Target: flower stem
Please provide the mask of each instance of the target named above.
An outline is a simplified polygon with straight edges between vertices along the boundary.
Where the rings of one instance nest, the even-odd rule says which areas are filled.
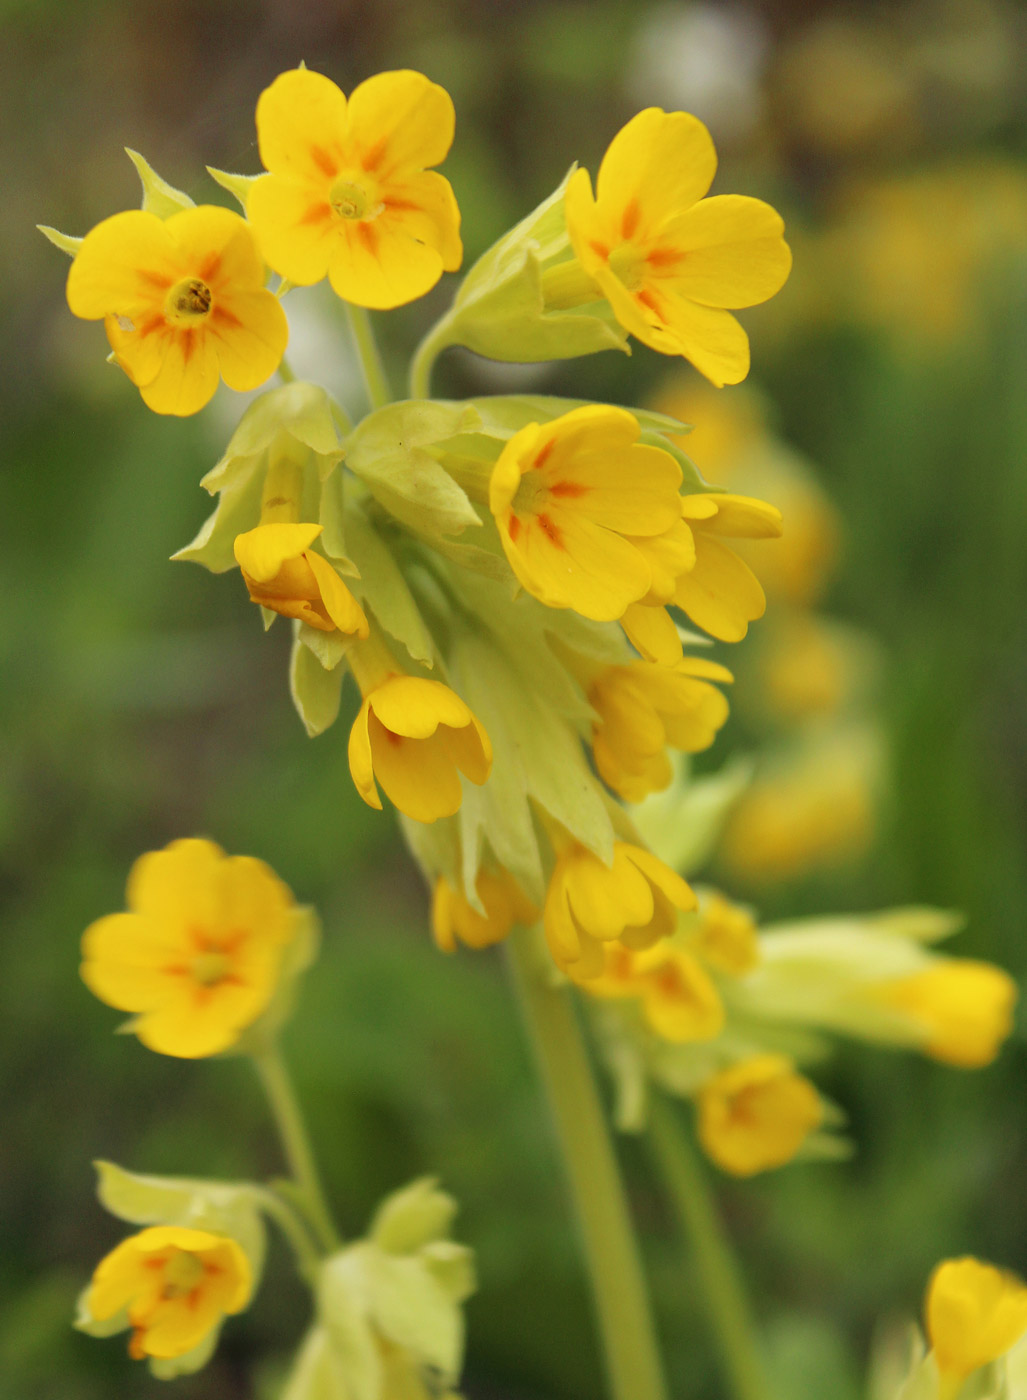
[[[328,1249],[338,1249],[340,1240],[327,1203],[303,1118],[288,1071],[277,1047],[273,1047],[253,1057],[282,1145],[285,1157],[297,1189],[296,1196],[301,1202],[321,1244]]]
[[[687,1133],[671,1105],[654,1092],[649,1109],[648,1138],[654,1160],[673,1205],[681,1230],[689,1239],[702,1286],[708,1314],[717,1342],[724,1370],[735,1400],[768,1400],[768,1390],[759,1355],[754,1326],[731,1246],[723,1229],[702,1166]]]
[[[284,354],[278,365],[278,374],[283,384],[288,384],[296,381],[296,375]]]
[[[508,955],[524,1018],[528,1027],[555,1120],[559,1142],[577,1210],[605,1354],[612,1400],[667,1400],[662,1366],[638,1251],[622,1183],[602,1107],[574,1007],[567,989],[549,987],[536,961],[529,930],[518,930],[507,942]]]
[[[320,1259],[320,1251],[313,1241],[304,1222],[289,1203],[269,1187],[255,1187],[257,1200],[266,1214],[275,1221],[293,1249],[299,1269],[305,1280],[313,1286],[315,1282]]]
[[[367,309],[346,302],[347,318],[360,363],[371,409],[375,411],[391,402],[391,394]]]
[[[437,321],[418,346],[411,363],[409,385],[409,396],[414,399],[426,399],[431,397],[431,374],[436,359],[441,351],[449,345],[450,312]]]

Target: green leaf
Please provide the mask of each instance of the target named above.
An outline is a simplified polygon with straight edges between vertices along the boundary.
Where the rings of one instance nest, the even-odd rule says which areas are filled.
[[[236,536],[253,528],[259,523],[265,465],[258,455],[240,461],[240,467],[220,490],[218,504],[191,542],[171,556],[173,561],[197,562],[215,574],[238,567],[233,550]]]
[[[344,668],[339,665],[327,670],[308,646],[297,636],[293,644],[290,668],[290,692],[296,708],[310,737],[316,737],[333,725],[339,714]]]
[[[142,155],[127,146],[125,150],[140,177],[143,191],[142,209],[162,219],[166,219],[182,210],[195,207],[195,202],[185,193],[172,186],[157,174]]]

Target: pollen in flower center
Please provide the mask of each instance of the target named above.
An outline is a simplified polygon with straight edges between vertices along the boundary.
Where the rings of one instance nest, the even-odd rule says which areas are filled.
[[[195,982],[205,987],[211,987],[221,982],[227,975],[230,965],[230,958],[226,953],[214,950],[207,950],[195,957],[190,964],[190,975]]]
[[[644,283],[645,255],[637,245],[629,241],[621,244],[613,249],[609,257],[609,266],[622,284],[631,292],[636,292],[642,289]]]
[[[381,210],[382,206],[380,202],[373,206],[368,191],[361,185],[346,178],[340,178],[335,181],[330,190],[329,199],[334,212],[340,217],[348,220],[357,221],[374,218]]]
[[[189,278],[179,282],[170,289],[165,304],[165,314],[169,320],[182,324],[191,324],[206,317],[211,310],[212,294],[207,284],[198,278]]]
[[[185,1250],[178,1250],[167,1262],[164,1268],[162,1295],[165,1299],[181,1297],[192,1293],[204,1277],[205,1269],[203,1262],[199,1257]]]

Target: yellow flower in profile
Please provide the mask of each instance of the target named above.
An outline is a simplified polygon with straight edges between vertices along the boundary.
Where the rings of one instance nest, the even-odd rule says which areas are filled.
[[[688,884],[648,850],[620,840],[614,843],[613,861],[609,866],[581,843],[567,842],[558,855],[548,888],[543,914],[546,939],[555,963],[575,980],[601,976],[607,966],[603,946],[616,943],[633,950],[645,949],[674,932],[679,911],[695,908],[696,897]]]
[[[321,631],[334,630],[364,638],[370,633],[364,612],[331,563],[310,547],[323,531],[320,524],[264,523],[235,538],[234,552],[252,601],[285,616],[300,620]]]
[[[731,672],[703,658],[687,657],[670,669],[643,660],[607,668],[597,676],[587,695],[597,717],[591,736],[596,769],[607,784],[627,802],[641,802],[649,793],[665,789],[672,782],[673,770],[666,751],[668,745],[692,754],[708,748],[728,716],[728,702],[710,681],[732,682]]]
[[[941,1375],[958,1381],[1000,1357],[1012,1347],[1027,1330],[1027,1288],[1017,1276],[971,1257],[945,1260],[937,1266],[929,1280],[925,1305],[925,1319],[928,1334]]]
[[[121,212],[101,222],[83,240],[68,275],[67,298],[72,313],[84,319],[103,319],[115,360],[138,388],[145,403],[157,413],[185,416],[201,410],[216,392],[220,378],[239,392],[255,389],[277,370],[288,340],[288,323],[277,297],[265,288],[265,269],[249,226],[240,216],[224,208],[201,206],[183,210],[164,220],[144,210]]]
[[[182,1356],[197,1347],[225,1316],[241,1312],[250,1300],[253,1274],[243,1249],[230,1237],[178,1226],[153,1226],[123,1241],[98,1264],[85,1302],[89,1312],[98,1322],[113,1319],[124,1310],[132,1330],[128,1353],[135,1359],[150,1357],[164,1359]]]
[[[434,938],[439,949],[450,954],[456,950],[457,940],[474,949],[482,949],[503,941],[515,924],[531,925],[537,921],[540,911],[526,896],[517,882],[507,871],[482,869],[476,879],[476,891],[485,911],[481,913],[442,876],[437,879],[433,891],[431,918]]]
[[[700,891],[699,911],[686,921],[683,937],[692,950],[718,971],[730,976],[741,976],[750,971],[758,964],[760,956],[756,921],[748,911],[714,890]]]
[[[462,798],[460,773],[479,786],[488,779],[493,755],[488,735],[464,701],[443,683],[420,677],[392,674],[364,693],[362,705],[350,732],[348,753],[351,775],[361,797],[369,806],[382,809],[377,783],[400,811],[415,820],[429,823],[458,812]]]
[[[296,935],[298,911],[289,888],[262,862],[249,856],[227,856],[214,842],[188,838],[140,857],[131,868],[127,889],[128,911],[105,916],[92,924],[83,935],[81,976],[92,992],[108,1005],[136,1014],[133,1029],[145,1046],[161,1053],[189,1059],[227,1050],[267,1007],[276,988],[284,950]]]
[[[301,286],[319,282],[327,275],[335,292],[347,302],[378,309],[393,308],[426,294],[445,271],[456,271],[462,260],[459,211],[448,180],[429,168],[443,162],[452,143],[455,117],[450,95],[420,73],[406,70],[378,74],[357,86],[348,100],[331,79],[303,68],[282,73],[259,97],[256,116],[260,154],[267,171],[250,188],[246,210],[266,260],[280,275]]]
[[[816,1089],[806,1078],[796,1073],[789,1058],[775,1054],[761,1054],[741,1061],[714,1076],[701,1089],[698,1097],[699,1135],[704,1150],[717,1165],[734,1175],[747,1176],[785,1164],[793,1159],[810,1133],[823,1122],[823,1108]]]
[[[725,1023],[724,1007],[715,985],[694,956],[665,939],[648,949],[635,951],[620,945],[604,945],[605,965],[602,974],[581,983],[588,992],[601,997],[638,999],[647,1024],[661,1038],[678,1044],[711,1040],[721,1032]]]
[[[646,595],[651,585],[651,569],[630,537],[656,536],[669,529],[680,516],[680,467],[667,451],[638,442],[641,427],[629,411],[605,405],[588,405],[571,411],[543,425],[529,424],[514,435],[503,449],[491,476],[489,502],[507,558],[521,586],[552,608],[571,608],[592,620],[618,620],[630,603]]]
[[[987,962],[956,958],[936,960],[925,970],[889,983],[877,990],[881,1000],[906,1014],[923,1027],[925,1052],[943,1063],[964,1068],[980,1068],[993,1062],[1001,1045],[1012,1030],[1013,1010],[1019,994],[1016,984],[1004,970]]]
[[[780,216],[764,201],[731,194],[704,199],[716,169],[716,154],[706,126],[692,115],[649,108],[636,115],[615,137],[601,162],[594,198],[589,173],[582,168],[572,175],[564,198],[567,228],[578,262],[607,299],[618,321],[641,341],[664,354],[683,355],[717,386],[744,380],[749,368],[748,337],[730,311],[765,301],[782,288],[792,263]]]

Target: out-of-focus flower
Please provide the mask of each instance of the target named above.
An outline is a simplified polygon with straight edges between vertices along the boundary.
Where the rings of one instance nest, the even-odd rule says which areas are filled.
[[[707,1081],[698,1094],[698,1128],[701,1144],[714,1162],[733,1175],[747,1176],[786,1164],[794,1158],[809,1134],[822,1124],[824,1112],[820,1097],[810,1081],[796,1072],[788,1057],[765,1053],[740,1061]]]
[[[1027,1330],[1027,1288],[1017,1276],[971,1257],[942,1261],[929,1279],[925,1304],[925,1322],[937,1365],[943,1377],[962,1379],[1008,1352]]]
[[[73,314],[89,320],[102,319],[116,360],[141,393],[144,402],[156,412],[184,416],[198,412],[213,397],[221,377],[233,390],[254,390],[278,368],[288,340],[288,324],[277,297],[265,288],[265,271],[250,228],[240,216],[221,207],[201,206],[181,210],[165,219],[145,210],[124,211],[105,220],[85,236],[68,273],[67,298]]]
[[[236,537],[234,549],[251,601],[282,615],[302,621],[320,631],[334,631],[363,638],[368,637],[368,624],[364,612],[329,561],[310,547],[324,529],[320,524],[264,523]]]
[[[188,1058],[215,1054],[232,1047],[268,1008],[279,984],[287,951],[299,937],[308,912],[296,906],[291,892],[266,864],[249,856],[227,856],[214,842],[189,838],[139,857],[130,871],[127,892],[128,912],[105,916],[92,924],[83,935],[82,977],[92,992],[109,1005],[135,1014],[131,1027],[145,1045],[161,1053]]]
[[[482,869],[476,881],[476,892],[484,912],[475,909],[461,892],[455,889],[444,876],[439,876],[434,886],[431,913],[433,934],[437,945],[442,951],[450,953],[456,950],[458,940],[472,948],[479,949],[491,946],[505,939],[515,924],[533,924],[541,912],[527,897],[507,871]]]
[[[650,107],[631,120],[613,140],[600,165],[595,197],[587,170],[576,171],[569,181],[564,201],[568,233],[581,270],[593,280],[626,330],[662,353],[685,356],[715,384],[737,383],[749,370],[749,339],[729,310],[755,305],[773,296],[785,282],[792,263],[779,214],[760,200],[734,194],[704,198],[716,170],[716,156],[708,131],[697,117]],[[589,299],[574,282],[573,269],[559,263],[543,278],[547,303],[573,305]]]
[[[700,909],[680,922],[680,938],[683,946],[691,948],[717,972],[736,977],[751,971],[757,964],[760,956],[756,922],[750,911],[713,889],[699,890]]]
[[[124,1240],[99,1263],[85,1301],[88,1314],[99,1323],[120,1320],[133,1329],[128,1351],[135,1360],[149,1357],[163,1360],[182,1356],[198,1347],[226,1316],[238,1313],[248,1305],[252,1289],[252,1274],[246,1255],[234,1239],[202,1230],[171,1226],[154,1226]]]
[[[882,985],[879,991],[882,1002],[907,1016],[922,1027],[925,1052],[940,1061],[963,1068],[976,1068],[991,1064],[1012,1028],[1013,1011],[1019,993],[1015,982],[1004,970],[990,963],[964,959],[939,959],[921,971]]]
[[[267,171],[248,191],[247,212],[266,260],[283,278],[307,286],[327,276],[338,296],[357,305],[383,309],[401,305],[427,293],[445,271],[456,271],[462,259],[458,209],[448,180],[429,168],[444,161],[454,137],[454,109],[448,93],[421,74],[407,70],[378,74],[359,85],[348,99],[328,77],[302,68],[283,73],[259,97],[256,117],[260,154]]]
[[[667,1041],[677,1044],[712,1040],[724,1026],[724,1008],[716,987],[697,959],[666,938],[650,948],[636,952],[620,944],[605,949],[605,968],[598,977],[587,979],[587,990],[592,995],[611,998],[633,998],[639,1001],[646,1022],[653,1031]]]

